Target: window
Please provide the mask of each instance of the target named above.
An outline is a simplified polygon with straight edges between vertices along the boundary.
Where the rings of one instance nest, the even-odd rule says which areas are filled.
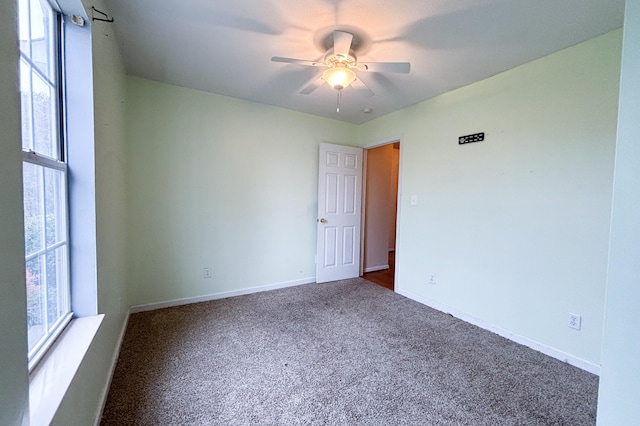
[[[24,215],[29,365],[33,367],[42,354],[71,318],[69,272],[67,177],[63,124],[63,97],[61,48],[62,32],[61,17],[46,0],[18,0],[20,56],[20,79],[22,127]]]

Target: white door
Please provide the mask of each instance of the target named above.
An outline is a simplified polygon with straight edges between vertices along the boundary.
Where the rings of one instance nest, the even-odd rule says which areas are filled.
[[[359,269],[361,218],[362,163],[363,150],[358,148],[321,143],[319,153],[318,217],[317,222],[317,256],[316,279],[318,283],[350,278],[359,277]]]

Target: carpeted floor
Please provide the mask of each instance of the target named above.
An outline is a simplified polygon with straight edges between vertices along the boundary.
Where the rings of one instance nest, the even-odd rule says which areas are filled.
[[[312,284],[250,295],[135,314],[131,316],[102,419],[102,425],[509,425],[595,425],[598,377],[408,299],[360,278],[325,284]]]

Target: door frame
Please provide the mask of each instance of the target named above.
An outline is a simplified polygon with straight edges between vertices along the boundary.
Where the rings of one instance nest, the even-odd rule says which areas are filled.
[[[394,290],[396,293],[399,288],[399,249],[401,237],[400,232],[401,213],[402,207],[402,180],[404,139],[402,135],[400,136],[381,140],[363,145],[363,167],[362,190],[361,215],[361,230],[360,253],[360,260],[359,275],[362,276],[364,271],[364,251],[365,227],[366,201],[366,186],[367,162],[368,150],[382,146],[399,142],[399,146],[398,183],[396,218],[396,244],[394,248],[395,252]]]

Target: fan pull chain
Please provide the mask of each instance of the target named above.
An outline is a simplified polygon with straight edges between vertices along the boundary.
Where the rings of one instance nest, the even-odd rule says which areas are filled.
[[[341,89],[339,91],[338,89],[337,106],[336,110],[338,114],[340,111],[340,103],[342,91],[342,89]]]

